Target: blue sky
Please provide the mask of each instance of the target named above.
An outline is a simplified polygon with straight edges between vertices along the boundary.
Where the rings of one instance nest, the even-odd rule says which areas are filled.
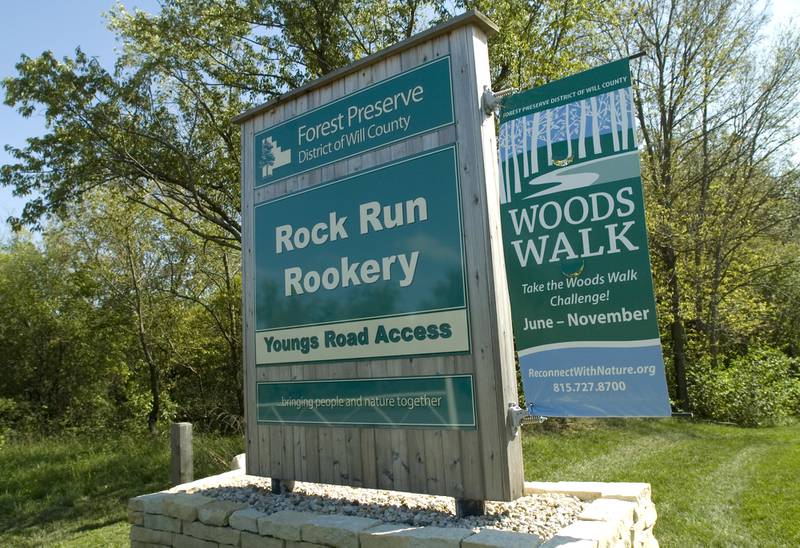
[[[22,53],[34,57],[46,50],[52,50],[58,57],[72,54],[78,45],[89,55],[96,56],[103,65],[110,68],[114,64],[116,42],[113,34],[107,30],[103,14],[116,4],[115,0],[8,0],[0,8],[0,79],[16,73],[14,66]],[[0,104],[0,165],[8,163],[11,159],[2,147],[7,144],[22,146],[26,138],[43,133],[44,127],[43,119],[36,115],[26,120],[4,104]],[[13,197],[9,188],[0,187],[0,239],[9,232],[4,220],[10,215],[19,215],[25,200]],[[800,0],[773,0],[772,5],[773,21],[786,23],[792,16],[800,19]],[[137,8],[150,12],[158,11],[158,0],[120,0],[130,10]]]
[[[114,36],[106,27],[106,21],[103,14],[116,4],[116,0],[14,0],[1,3],[0,12],[0,79],[16,74],[15,65],[23,53],[35,58],[45,50],[52,50],[58,57],[71,56],[78,45],[88,54],[94,56],[107,68],[111,68],[116,58],[115,51],[117,44]],[[13,160],[4,150],[4,145],[22,146],[27,137],[38,135],[45,131],[43,118],[35,115],[27,120],[4,104],[0,104],[0,166]],[[20,213],[25,200],[13,197],[10,188],[0,186],[0,236],[8,233],[5,218]],[[138,8],[149,12],[158,11],[158,0],[122,0],[128,10]],[[5,94],[0,89],[0,96]]]

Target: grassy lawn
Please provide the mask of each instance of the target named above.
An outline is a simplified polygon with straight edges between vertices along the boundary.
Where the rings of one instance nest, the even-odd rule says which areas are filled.
[[[524,437],[526,479],[548,481],[570,480],[583,481],[627,481],[651,483],[659,516],[655,532],[662,546],[670,547],[695,546],[800,546],[800,520],[797,513],[800,508],[800,425],[760,429],[746,429],[729,426],[693,423],[677,420],[616,420],[612,421],[581,421],[560,432],[548,432],[539,427],[528,429]]]
[[[129,545],[126,512],[127,498],[167,488],[169,483],[169,437],[165,434],[155,437],[147,436],[100,439],[87,437],[62,437],[45,440],[12,442],[0,448],[0,546],[76,546],[85,547]],[[195,435],[195,476],[200,477],[227,470],[231,456],[243,451],[243,439]]]
[[[556,432],[539,427],[527,428],[523,437],[527,480],[650,481],[659,514],[656,535],[663,546],[800,546],[800,425],[765,429],[751,429],[677,421],[616,420],[575,422]],[[46,440],[9,443],[0,449],[0,546],[122,546],[128,544],[125,504],[129,497],[162,489],[168,485],[168,436],[107,439],[68,437]],[[196,478],[225,470],[231,456],[241,451],[242,439],[210,436],[195,436],[195,468]]]

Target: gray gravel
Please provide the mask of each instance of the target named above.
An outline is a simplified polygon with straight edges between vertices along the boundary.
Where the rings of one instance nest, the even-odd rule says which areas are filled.
[[[540,494],[523,497],[512,502],[487,502],[486,515],[477,517],[456,518],[454,514],[454,498],[383,490],[363,489],[324,484],[297,482],[293,493],[275,495],[271,493],[269,480],[250,477],[232,480],[226,485],[196,490],[204,495],[219,499],[244,503],[268,514],[284,510],[308,511],[324,514],[339,514],[372,518],[394,523],[401,523],[418,526],[461,527],[473,529],[489,528],[535,534],[543,540],[550,538],[559,530],[575,521],[582,508],[581,502],[575,497],[553,494]]]

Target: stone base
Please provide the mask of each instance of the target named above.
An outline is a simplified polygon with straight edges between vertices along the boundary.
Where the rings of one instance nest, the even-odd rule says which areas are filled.
[[[218,501],[199,494],[186,494],[186,490],[213,487],[226,484],[233,477],[244,478],[241,469],[178,486],[167,491],[130,498],[128,506],[131,546],[139,548],[158,546],[210,548],[232,547],[303,548],[330,547],[353,548],[403,548],[407,547],[464,548],[570,547],[575,548],[658,548],[658,543],[652,532],[657,517],[648,483],[559,482],[525,482],[525,494],[552,493],[572,495],[587,503],[578,519],[544,543],[535,535],[490,529],[475,530],[463,528],[419,527],[360,517],[315,514],[310,512],[284,511],[268,515],[245,505]]]

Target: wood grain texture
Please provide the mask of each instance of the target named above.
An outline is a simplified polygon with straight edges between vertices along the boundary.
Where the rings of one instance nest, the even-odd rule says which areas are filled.
[[[170,471],[170,480],[172,485],[178,485],[190,482],[194,480],[193,469],[193,447],[192,424],[187,422],[172,423],[170,429],[171,462]]]
[[[255,346],[254,342],[255,328],[253,321],[254,315],[254,301],[252,297],[254,293],[253,277],[245,276],[245,272],[253,272],[252,228],[253,224],[253,195],[251,189],[254,178],[253,137],[254,133],[262,128],[258,126],[261,120],[250,120],[241,127],[242,158],[241,177],[242,231],[242,273],[243,351],[244,371],[243,378],[244,386],[246,453],[246,469],[248,473],[257,475],[262,473],[260,453],[262,449],[256,417],[257,410],[255,357]]]
[[[506,424],[506,405],[517,400],[509,310],[501,243],[493,117],[485,117],[480,108],[480,94],[490,78],[484,28],[466,20],[409,47],[375,57],[373,61],[342,72],[343,76],[312,87],[245,118],[242,127],[243,311],[247,457],[247,471],[251,474],[281,478],[428,493],[483,500],[509,500],[522,495],[522,467],[520,439],[510,440]],[[332,364],[301,364],[255,367],[253,207],[260,203],[406,157],[453,143],[457,145],[468,297],[471,353],[458,355],[366,360]],[[407,70],[449,54],[457,123],[254,189],[254,133]],[[469,373],[474,379],[478,428],[474,430],[312,427],[256,423],[256,381],[370,378]]]

